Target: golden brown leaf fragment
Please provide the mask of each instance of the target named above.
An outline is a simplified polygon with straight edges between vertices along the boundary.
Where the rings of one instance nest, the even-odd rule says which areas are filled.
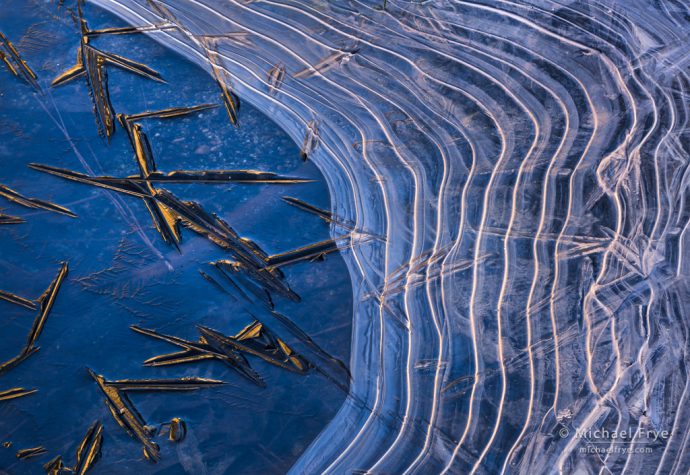
[[[272,67],[268,72],[268,76],[269,94],[274,95],[282,85],[286,73],[286,69],[284,65],[279,64]]]
[[[200,326],[198,328],[202,335],[210,342],[226,345],[237,350],[256,356],[272,364],[297,373],[305,373],[312,367],[308,362],[298,355],[284,342],[275,336],[259,321],[255,320],[233,337],[229,337],[209,328]]]
[[[0,374],[11,369],[22,362],[37,351],[39,350],[35,345],[45,325],[60,288],[68,273],[68,267],[67,263],[63,262],[57,275],[42,295],[37,299],[38,307],[38,313],[34,320],[32,327],[28,335],[26,344],[17,356],[0,364]]]
[[[28,208],[37,209],[41,209],[54,212],[72,217],[76,217],[76,215],[70,210],[64,207],[45,201],[34,198],[29,198],[24,196],[4,185],[0,185],[0,196],[14,203]]]
[[[221,97],[230,121],[234,126],[239,127],[238,117],[240,106],[240,99],[230,88],[231,79],[228,72],[220,63],[220,58],[218,52],[212,49],[210,38],[204,38],[203,42],[205,47],[207,57],[211,66],[211,72],[221,92]]]
[[[106,34],[117,34],[134,33],[142,31],[151,31],[149,27],[138,28],[130,27],[95,30],[90,30],[87,23],[82,14],[81,5],[78,5],[78,12],[81,29],[81,37],[75,65],[69,68],[58,76],[52,82],[52,86],[62,85],[76,78],[84,76],[92,99],[99,133],[109,139],[115,131],[114,124],[115,114],[110,100],[106,65],[111,65],[140,76],[159,82],[164,82],[159,73],[148,66],[113,53],[103,51],[93,46],[90,42],[92,37]],[[165,27],[172,28],[172,24]]]
[[[0,290],[0,300],[4,300],[13,304],[18,305],[31,310],[35,310],[37,307],[35,302],[16,295],[11,293]]]
[[[176,442],[180,442],[185,438],[187,429],[186,428],[186,423],[182,419],[178,418],[173,418],[170,423],[169,429],[169,433],[168,437],[170,441]]]
[[[74,473],[78,475],[84,475],[90,470],[100,457],[103,438],[103,426],[98,420],[90,426],[85,436],[77,449],[75,466],[73,468]]]
[[[305,135],[302,146],[300,151],[300,155],[303,160],[307,160],[311,154],[318,144],[319,137],[318,132],[318,126],[316,121],[312,120],[307,123]]]
[[[48,451],[44,447],[40,446],[39,447],[29,448],[20,450],[16,453],[16,457],[21,460],[25,460],[31,458],[45,454]]]
[[[25,222],[25,220],[19,217],[12,216],[3,214],[0,214],[0,225],[7,224],[20,224]]]
[[[293,75],[294,78],[308,78],[318,74],[322,74],[336,67],[347,64],[359,51],[359,47],[355,47],[350,49],[333,51],[333,52],[327,55],[314,65],[310,65]]]
[[[297,262],[307,260],[323,260],[327,254],[337,251],[347,246],[351,238],[349,234],[336,239],[330,239],[311,244],[291,251],[274,255],[268,257],[267,262],[267,267],[270,268],[278,267]]]
[[[0,59],[4,62],[11,73],[15,76],[21,79],[38,91],[40,91],[40,87],[38,84],[36,75],[28,65],[25,60],[23,60],[16,48],[8,38],[4,34],[0,32]]]
[[[331,212],[317,207],[297,198],[287,196],[283,196],[282,199],[289,204],[298,208],[302,210],[318,216],[327,222],[333,222],[333,217]]]
[[[62,456],[58,455],[42,466],[44,470],[48,475],[60,475],[65,468],[62,458]]]
[[[113,417],[120,426],[127,431],[129,435],[137,440],[142,444],[144,456],[149,460],[156,462],[160,459],[159,450],[159,446],[152,440],[145,423],[125,394],[110,385],[103,376],[98,375],[89,369],[88,371],[106,397],[105,403]]]
[[[96,382],[106,398],[105,403],[109,411],[118,424],[133,438],[139,441],[142,445],[143,453],[146,458],[154,463],[160,460],[160,448],[152,439],[153,434],[126,394],[127,391],[191,391],[203,388],[225,384],[221,381],[203,378],[157,379],[132,380],[128,379],[115,381],[108,381],[102,376],[87,368],[89,373]]]
[[[230,347],[216,346],[211,345],[205,338],[200,338],[199,342],[191,342],[178,337],[163,334],[159,333],[154,330],[147,329],[136,326],[130,326],[132,330],[138,333],[167,342],[180,347],[184,349],[184,351],[161,355],[151,358],[143,363],[147,366],[163,366],[194,362],[211,359],[215,359],[223,362],[252,382],[260,386],[265,386],[265,384],[259,375],[250,366],[246,358]]]
[[[23,388],[12,388],[4,391],[0,391],[0,401],[5,401],[14,399],[26,396],[37,392],[37,389],[27,390]]]

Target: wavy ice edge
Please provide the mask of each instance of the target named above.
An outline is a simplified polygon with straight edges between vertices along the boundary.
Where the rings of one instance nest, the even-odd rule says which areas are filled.
[[[301,143],[310,120],[318,123],[320,143],[311,156],[328,181],[334,212],[356,223],[357,229],[386,237],[385,241],[354,242],[345,256],[355,291],[350,396],[334,419],[292,468],[292,473],[367,473],[566,472],[687,473],[690,468],[688,449],[688,359],[687,162],[689,6],[678,1],[467,1],[385,2],[336,1],[91,0],[135,25],[168,21],[151,4],[164,5],[181,28],[150,35],[209,70],[200,36],[233,34],[216,43],[235,90]],[[586,438],[583,430],[633,431],[638,429],[670,432],[662,442],[641,436],[625,446],[637,450],[591,454],[583,447],[617,447],[618,441]],[[267,71],[276,64],[286,66],[286,79],[278,93],[269,94]]]

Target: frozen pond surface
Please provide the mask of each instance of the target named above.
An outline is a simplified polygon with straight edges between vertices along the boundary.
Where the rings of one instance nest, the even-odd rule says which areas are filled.
[[[219,361],[144,368],[145,359],[183,349],[131,331],[132,324],[196,342],[200,336],[195,325],[203,325],[232,336],[256,318],[300,354],[317,364],[313,351],[295,337],[259,300],[248,302],[209,263],[232,255],[183,225],[179,252],[160,237],[143,199],[61,179],[27,167],[33,162],[83,173],[124,177],[139,173],[126,132],[118,125],[109,143],[99,135],[85,78],[51,89],[51,80],[74,63],[80,36],[71,3],[16,1],[0,12],[0,28],[36,73],[42,94],[3,69],[0,84],[0,183],[28,197],[40,198],[70,209],[77,217],[22,207],[0,197],[4,214],[23,218],[25,223],[0,226],[0,289],[28,299],[36,299],[54,279],[63,260],[70,266],[36,346],[41,350],[0,376],[0,391],[17,387],[39,390],[36,394],[0,403],[0,442],[11,441],[11,448],[0,447],[0,474],[44,473],[41,465],[60,453],[69,467],[74,463],[76,449],[92,422],[100,420],[104,427],[102,456],[90,473],[284,473],[339,410],[346,393],[313,369],[307,375],[295,374],[248,355],[247,360],[267,385],[262,390]],[[267,116],[247,102],[241,103],[240,128],[233,127],[221,103],[219,87],[204,70],[141,34],[97,37],[90,42],[100,49],[142,62],[159,72],[168,83],[162,84],[109,67],[110,102],[116,112],[129,114],[212,102],[221,106],[179,118],[140,120],[160,171],[239,169],[261,170],[314,181],[296,184],[160,184],[182,200],[192,200],[229,223],[240,236],[251,240],[271,255],[330,238],[328,223],[281,200],[282,196],[292,196],[321,208],[330,209],[328,187],[314,163],[300,159],[300,148]],[[299,303],[274,295],[275,307],[335,358],[349,361],[353,295],[347,270],[339,254],[331,254],[322,262],[301,262],[283,267],[286,282],[303,299]],[[204,377],[226,381],[223,386],[188,393],[148,392],[128,394],[146,424],[156,430],[176,416],[187,424],[187,437],[179,443],[169,442],[167,428],[152,439],[160,445],[162,459],[155,465],[144,459],[140,442],[129,437],[110,415],[102,393],[87,371],[87,366],[108,379]],[[36,312],[0,300],[1,361],[14,357],[25,343]],[[123,21],[90,4],[83,9],[91,29],[124,25]],[[22,461],[14,457],[18,450],[43,445],[49,453]],[[214,278],[225,290],[201,277],[199,270]]]
[[[678,0],[293,1],[289,0],[93,0],[86,10],[100,6],[128,24],[152,29],[147,40],[131,36],[124,51],[169,76],[175,70],[177,98],[203,103],[219,94],[213,76],[242,99],[240,136],[268,126],[258,115],[253,129],[249,104],[273,120],[284,134],[279,144],[257,139],[267,151],[251,165],[285,175],[318,177],[314,163],[327,184],[289,185],[303,200],[328,209],[347,226],[331,225],[331,238],[354,232],[343,258],[286,268],[286,278],[312,301],[281,307],[311,335],[325,335],[319,344],[347,362],[353,376],[347,399],[317,374],[269,385],[266,393],[285,391],[309,408],[325,406],[318,418],[302,409],[300,422],[274,431],[273,415],[257,416],[276,437],[267,454],[232,446],[247,441],[217,419],[235,421],[226,408],[202,402],[221,393],[215,388],[173,400],[219,411],[198,424],[216,431],[196,456],[162,458],[182,470],[182,460],[204,460],[209,446],[218,452],[215,472],[252,473],[249,465],[221,466],[242,458],[269,472],[316,473],[689,473],[688,355],[688,124],[690,6]],[[89,215],[94,225],[56,241],[67,247],[79,242],[104,252],[96,243],[112,232],[110,257],[128,228],[127,245],[137,246],[134,262],[149,258],[162,269],[175,260],[190,264],[190,277],[214,247],[201,238],[190,238],[182,255],[156,260],[129,211],[142,203],[107,202],[107,193],[45,178],[31,192]],[[119,302],[124,324],[112,330],[112,344],[133,341],[130,354],[96,345],[109,358],[93,356],[85,364],[108,361],[114,371],[150,372],[131,363],[150,357],[153,347],[124,336],[133,318],[163,320],[188,336],[199,320],[219,328],[218,314],[235,323],[228,302],[195,276],[196,295],[217,299],[217,307],[191,319],[176,301],[182,292],[166,284],[171,300],[150,306],[149,286],[162,276],[141,274],[143,302]],[[282,184],[218,191],[231,203],[246,200],[247,206],[216,209],[241,232],[272,252],[325,238],[323,223],[276,226],[288,208],[277,208]],[[62,145],[8,148],[3,156],[79,169],[80,160],[32,96],[3,93],[3,109],[37,115],[31,126]],[[84,160],[109,173],[133,173],[121,132],[108,150],[123,150],[120,159],[105,160],[95,149],[87,92],[68,84],[48,95],[74,109],[90,139],[74,143]],[[29,254],[53,252],[53,246],[34,246],[20,233],[31,226],[76,232],[73,219],[53,215],[5,234],[14,247],[26,246],[25,255],[8,253],[5,289],[18,280]],[[211,128],[217,140],[237,146],[236,135],[220,108],[160,128],[160,157],[181,131],[211,119],[228,129]],[[135,443],[119,432],[120,440],[98,468],[130,459],[141,470],[158,470],[133,456]],[[155,107],[154,82],[129,78],[124,100]],[[106,417],[93,384],[80,366],[72,376],[91,389],[89,403],[58,397]],[[256,392],[235,403],[254,433],[250,406],[274,411],[280,398],[257,402]],[[152,421],[163,422],[175,416],[154,394],[140,405]],[[83,300],[85,322],[62,331],[91,326],[100,339],[103,309]],[[205,161],[221,159],[206,136],[184,156],[193,164],[198,145]],[[52,256],[42,279],[28,277],[38,296],[64,256]],[[206,185],[189,185],[190,196],[210,206],[220,203]],[[112,287],[98,275],[90,291],[112,304]],[[32,20],[21,25],[13,13],[4,34],[20,38]],[[86,255],[81,277],[107,267]],[[15,184],[33,184],[34,171],[20,167],[17,172]],[[61,66],[73,63],[75,39],[62,50]],[[42,353],[11,372],[12,377],[33,374],[30,366]],[[266,220],[260,229],[248,225],[247,213]],[[66,389],[62,367],[52,387]],[[285,163],[269,151],[285,146]],[[334,293],[326,300],[317,285],[327,285]],[[273,195],[272,216],[260,211]],[[301,166],[297,142],[310,160]],[[102,39],[107,45],[121,44],[119,36]],[[321,398],[321,387],[334,389],[332,396]],[[196,446],[186,439],[177,450]],[[177,54],[204,68],[194,69]]]

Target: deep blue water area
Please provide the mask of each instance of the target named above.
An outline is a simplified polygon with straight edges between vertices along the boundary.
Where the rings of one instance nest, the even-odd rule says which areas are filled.
[[[28,168],[28,163],[39,163],[89,174],[122,177],[138,173],[127,137],[119,125],[110,142],[99,136],[87,85],[83,78],[52,89],[51,80],[74,63],[80,34],[68,1],[60,8],[55,1],[2,1],[0,28],[36,73],[43,93],[36,92],[0,65],[0,182],[24,195],[69,207],[78,218],[18,206],[0,197],[2,213],[23,218],[26,223],[0,226],[0,289],[35,300],[57,274],[61,261],[69,262],[69,272],[38,342],[39,351],[0,377],[0,391],[18,386],[39,392],[13,401],[0,401],[0,442],[11,442],[11,447],[0,447],[0,474],[43,473],[42,464],[60,453],[70,463],[89,425],[99,419],[104,425],[103,455],[90,473],[227,473],[260,474],[285,472],[338,410],[346,394],[316,371],[301,376],[249,356],[252,367],[266,380],[267,388],[258,388],[216,360],[154,369],[141,364],[150,357],[179,350],[169,344],[134,333],[128,326],[135,324],[196,342],[198,323],[232,336],[257,317],[299,353],[303,347],[260,302],[248,302],[221,291],[202,277],[198,271],[213,273],[207,262],[229,258],[226,251],[184,227],[179,251],[163,241],[141,199],[65,180]],[[231,125],[223,106],[181,118],[143,121],[159,170],[254,169],[313,180],[299,184],[162,185],[180,199],[193,201],[227,221],[241,236],[252,240],[271,255],[329,238],[329,226],[319,218],[287,205],[280,197],[290,195],[329,210],[329,192],[317,167],[299,157],[299,147],[266,116],[243,100],[240,111],[240,129]],[[111,102],[116,112],[128,113],[220,102],[220,91],[209,74],[143,35],[119,35],[93,39],[96,46],[146,64],[159,72],[167,83],[162,84],[108,67]],[[302,299],[298,304],[274,295],[275,307],[335,357],[348,362],[353,291],[342,257],[332,253],[322,262],[303,262],[284,268],[286,281]],[[145,392],[130,397],[147,424],[155,429],[177,416],[185,421],[189,432],[183,442],[168,442],[166,431],[153,438],[161,447],[161,461],[155,465],[144,459],[140,444],[117,425],[103,402],[104,396],[87,372],[87,366],[108,379],[204,377],[226,381],[224,386],[185,393]],[[0,300],[0,360],[15,356],[25,342],[36,312]],[[123,25],[115,18],[87,4],[84,12],[91,28]],[[43,445],[49,451],[43,456],[18,461],[16,450]]]

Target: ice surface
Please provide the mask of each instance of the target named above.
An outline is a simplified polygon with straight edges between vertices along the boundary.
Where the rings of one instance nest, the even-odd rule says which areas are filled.
[[[690,9],[686,1],[608,0],[362,1],[276,0],[92,0],[133,25],[174,24],[175,28],[149,33],[151,37],[225,81],[245,101],[275,120],[325,176],[331,197],[330,211],[363,235],[378,236],[344,255],[351,276],[354,302],[350,367],[353,377],[345,404],[292,467],[292,473],[689,473],[687,356],[688,340],[688,124]],[[232,441],[232,431],[218,431]]]

